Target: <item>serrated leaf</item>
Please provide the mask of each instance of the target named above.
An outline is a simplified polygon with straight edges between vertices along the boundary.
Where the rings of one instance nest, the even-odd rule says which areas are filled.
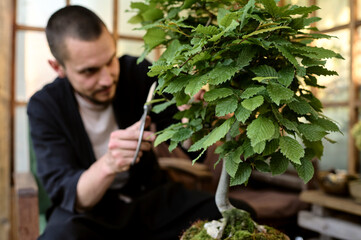
[[[326,131],[336,132],[340,132],[340,130],[338,126],[332,121],[328,119],[323,118],[319,118],[311,122],[320,126]]]
[[[133,24],[138,24],[142,22],[143,22],[143,17],[139,14],[137,15],[136,15],[132,17],[128,20],[128,23]]]
[[[251,71],[255,73],[257,77],[271,77],[278,78],[278,74],[276,70],[272,67],[267,65],[262,65],[255,68],[252,68]]]
[[[263,141],[270,140],[274,134],[275,128],[273,122],[269,119],[261,116],[254,120],[252,122],[247,128],[247,135],[251,142],[252,147],[256,146],[259,143]]]
[[[217,117],[221,117],[233,112],[237,109],[238,105],[238,98],[233,95],[226,98],[221,99],[217,102],[216,109],[215,108]]]
[[[236,148],[237,149],[233,151],[229,154],[229,158],[234,162],[238,164],[243,161],[242,160],[241,157],[244,151],[243,146],[240,146]]]
[[[229,97],[227,96],[233,95],[233,91],[231,89],[227,88],[217,88],[209,91],[204,94],[204,100],[209,102],[212,101],[222,98]]]
[[[293,67],[288,67],[281,69],[278,73],[279,76],[278,81],[280,83],[286,87],[288,87],[292,82],[294,78],[295,72]]]
[[[317,141],[322,140],[323,137],[327,135],[327,134],[324,129],[320,126],[315,124],[300,124],[298,127],[299,130],[307,140],[312,141]]]
[[[269,80],[276,79],[279,77],[256,77],[252,78],[252,80],[257,81],[261,83],[265,81],[265,80]]]
[[[269,95],[273,102],[274,102],[278,105],[279,105],[281,100],[288,100],[292,98],[294,94],[294,92],[290,89],[287,88],[280,84],[276,83],[270,83],[267,87],[267,91]]]
[[[313,165],[311,161],[312,159],[312,155],[311,155],[306,152],[306,156],[305,157],[301,159],[301,164],[295,164],[294,166],[297,172],[299,177],[306,183],[313,177],[314,173],[314,169]]]
[[[298,68],[300,67],[297,60],[296,59],[290,52],[287,48],[280,45],[276,45],[275,43],[275,46],[282,55],[293,65]]]
[[[152,107],[152,111],[158,114],[159,113],[166,109],[168,107],[174,104],[175,104],[175,99],[170,100],[172,101],[167,101],[163,103],[159,104],[156,105]]]
[[[214,68],[207,74],[209,78],[209,84],[216,85],[218,85],[227,81],[231,79],[239,69],[238,67],[231,65],[227,65],[217,64],[215,68]]]
[[[288,136],[282,136],[280,139],[280,149],[281,153],[293,162],[297,164],[301,164],[300,160],[304,155],[304,150],[303,148],[298,141]]]
[[[172,137],[171,140],[176,142],[180,142],[190,138],[192,136],[193,132],[191,129],[187,128],[182,128],[176,132]]]
[[[168,70],[173,68],[173,66],[169,65],[153,65],[150,69],[150,71],[146,74],[150,77],[154,77]]]
[[[261,172],[270,172],[270,167],[265,161],[257,160],[258,161],[254,161],[256,162],[254,163],[257,170]]]
[[[303,139],[303,141],[305,145],[307,148],[312,150],[317,158],[320,159],[323,155],[324,147],[322,141],[313,141],[313,142],[306,140],[308,139]]]
[[[319,76],[323,75],[324,76],[330,76],[334,75],[338,76],[338,73],[336,71],[332,71],[327,69],[320,66],[311,66],[313,67],[308,67],[306,72],[308,73],[306,74],[314,74]]]
[[[196,2],[198,1],[196,0],[185,0],[184,3],[181,8],[182,10],[185,9],[189,8]]]
[[[190,152],[194,152],[200,150],[204,148],[203,145],[205,140],[207,139],[208,135],[207,135],[203,137],[192,145],[188,150]]]
[[[221,139],[227,134],[230,129],[232,125],[235,120],[233,116],[232,118],[227,119],[223,124],[218,127],[214,129],[207,135],[207,139],[205,140],[203,144],[203,148],[206,148],[212,145]]]
[[[253,145],[253,149],[255,153],[261,154],[264,150],[266,145],[266,141],[264,141],[257,143],[254,147]]]
[[[254,155],[253,147],[251,145],[251,141],[247,138],[242,145],[242,146],[244,150],[244,156],[243,154],[244,159],[247,159],[253,155]]]
[[[161,143],[170,139],[176,132],[177,131],[171,130],[165,130],[164,132],[158,135],[154,142],[154,147],[158,146]]]
[[[166,63],[172,63],[173,59],[174,61],[175,56],[177,56],[177,52],[182,50],[182,46],[178,39],[174,39],[176,40],[170,41],[172,42],[168,45],[166,50],[162,54],[160,59],[164,59],[168,62]]]
[[[202,87],[206,84],[208,78],[208,74],[203,74],[205,75],[194,75],[190,78],[188,83],[185,89],[185,93],[191,95],[189,96],[193,96],[198,92],[199,92]]]
[[[217,34],[219,33],[219,29],[215,26],[212,25],[208,26],[204,26],[200,24],[193,30],[193,31],[197,33],[208,35],[212,36]]]
[[[264,100],[263,96],[258,96],[243,100],[241,104],[244,108],[250,111],[252,111],[254,110],[263,104]]]
[[[274,27],[262,29],[258,30],[246,35],[242,36],[243,39],[249,38],[249,37],[260,34],[273,31],[281,29],[289,29],[289,27],[285,26],[276,26],[278,27]]]
[[[263,86],[259,86],[261,87],[250,87],[245,90],[241,95],[241,98],[246,99],[247,99],[254,96],[263,91],[267,89]]]
[[[189,82],[192,78],[192,76],[188,75],[184,76],[180,76],[172,79],[168,86],[164,89],[164,92],[170,93],[174,93],[173,94],[182,90],[186,87]]]
[[[303,15],[308,14],[319,9],[321,9],[320,8],[314,5],[313,5],[309,7],[301,6],[295,6],[291,9],[287,10],[283,13],[280,15],[284,16],[297,15],[295,14]]]
[[[239,164],[237,171],[235,175],[235,177],[230,179],[230,186],[240,185],[246,183],[248,180],[252,172],[252,168],[251,167],[248,163],[243,162]]]
[[[341,58],[343,59],[340,55],[329,49],[322,48],[320,47],[306,46],[302,46],[292,45],[291,49],[296,52],[303,55],[308,56],[312,58],[318,59],[337,58]]]
[[[233,21],[237,21],[238,17],[238,14],[235,12],[230,12],[226,14],[218,24],[223,27],[226,28],[231,25]]]
[[[249,110],[245,108],[240,104],[235,112],[235,116],[237,120],[243,123],[245,123],[245,122],[250,116],[252,112],[252,111]]]
[[[249,13],[250,11],[251,13],[254,8],[255,4],[255,0],[249,0],[245,6],[243,7],[243,11],[241,17],[239,19],[240,25],[240,29],[241,29],[246,25],[248,21],[247,16]]]
[[[143,12],[149,9],[149,5],[144,4],[146,3],[140,2],[131,2],[130,4],[130,8],[134,9],[138,9],[142,12]]]
[[[241,134],[240,131],[240,123],[239,121],[235,121],[230,130],[229,129],[229,134],[230,134],[232,138],[234,138],[239,135]]]
[[[279,145],[279,141],[278,139],[274,139],[266,143],[266,146],[264,150],[262,155],[265,156],[272,154],[278,149]]]
[[[270,167],[272,175],[276,175],[283,174],[287,169],[289,164],[289,160],[281,154],[280,153],[276,153],[272,155],[270,162]]]
[[[305,115],[311,112],[311,110],[312,110],[310,105],[307,101],[302,98],[296,98],[295,100],[289,103],[288,104],[289,108],[293,111],[301,115]]]
[[[271,17],[277,17],[279,14],[279,8],[277,6],[275,1],[273,0],[260,0],[260,2],[264,5],[266,12],[267,12],[273,16]]]
[[[238,164],[233,161],[229,158],[227,157],[223,160],[226,161],[225,164],[227,173],[233,178],[235,177],[238,167]]]
[[[166,33],[162,30],[158,28],[151,28],[147,30],[147,31],[143,38],[143,39],[145,43],[148,47],[150,49],[152,49],[157,46],[164,42],[165,40]]]

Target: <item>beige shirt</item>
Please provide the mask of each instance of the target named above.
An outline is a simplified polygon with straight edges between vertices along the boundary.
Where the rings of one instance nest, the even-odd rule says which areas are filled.
[[[91,142],[96,159],[100,158],[107,152],[109,140],[111,132],[112,132],[118,129],[118,126],[116,122],[112,105],[105,106],[93,104],[82,97],[79,94],[75,93],[76,99],[78,102],[80,115],[81,115],[84,126],[87,133]],[[120,188],[125,185],[129,177],[129,172],[122,172],[117,174],[115,179],[110,188]]]

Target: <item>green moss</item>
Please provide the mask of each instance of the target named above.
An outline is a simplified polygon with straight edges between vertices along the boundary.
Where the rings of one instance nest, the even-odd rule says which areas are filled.
[[[271,227],[267,226],[262,226],[267,232],[261,232],[257,231],[256,224],[250,217],[249,213],[242,210],[236,209],[232,209],[232,210],[224,212],[223,215],[227,220],[227,224],[222,238],[224,240],[284,240],[288,239],[283,233]],[[182,240],[213,240],[213,238],[209,236],[204,228],[205,221],[198,221],[191,226],[182,236]]]

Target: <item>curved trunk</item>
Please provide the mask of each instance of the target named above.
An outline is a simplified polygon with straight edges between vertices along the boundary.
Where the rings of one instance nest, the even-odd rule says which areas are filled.
[[[226,170],[225,163],[225,159],[223,159],[221,175],[219,181],[216,192],[215,199],[218,210],[222,213],[227,210],[234,208],[230,202],[228,197],[229,189],[230,177]]]

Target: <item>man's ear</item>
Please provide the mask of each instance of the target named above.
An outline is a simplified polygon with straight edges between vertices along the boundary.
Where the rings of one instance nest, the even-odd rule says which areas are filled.
[[[53,70],[57,73],[60,78],[64,78],[66,76],[64,67],[56,60],[48,60],[49,65],[51,66]]]

